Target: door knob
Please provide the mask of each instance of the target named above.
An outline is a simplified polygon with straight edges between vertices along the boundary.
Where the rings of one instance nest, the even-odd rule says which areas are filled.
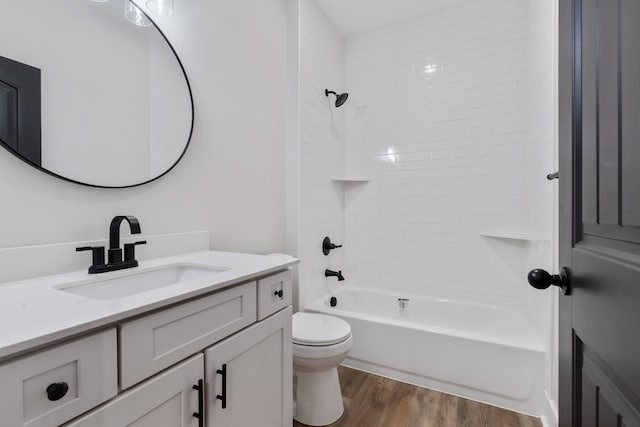
[[[570,295],[570,277],[568,268],[563,267],[560,274],[552,275],[545,270],[541,269],[534,269],[529,272],[527,278],[530,285],[537,289],[548,289],[551,285],[560,287],[563,291],[564,295]]]

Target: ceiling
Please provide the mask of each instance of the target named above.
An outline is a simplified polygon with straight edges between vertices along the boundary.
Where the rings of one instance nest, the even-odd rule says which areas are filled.
[[[469,0],[316,0],[317,4],[331,20],[339,31],[346,37],[356,34],[399,23],[410,19],[428,14],[442,9],[449,8],[464,3]]]

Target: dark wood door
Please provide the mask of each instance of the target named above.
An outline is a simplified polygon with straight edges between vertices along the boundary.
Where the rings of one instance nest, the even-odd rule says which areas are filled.
[[[560,426],[640,426],[640,55],[640,0],[560,0],[560,88],[559,101],[560,123],[560,262],[571,269],[571,295],[560,297]]]
[[[30,163],[41,166],[42,151],[41,146],[41,70],[0,56],[0,145],[4,145],[11,153]]]

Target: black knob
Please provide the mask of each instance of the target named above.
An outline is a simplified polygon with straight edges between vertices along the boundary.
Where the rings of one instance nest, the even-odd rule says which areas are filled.
[[[50,401],[57,401],[63,398],[68,392],[69,386],[66,382],[61,382],[59,383],[54,383],[48,386],[46,390],[47,396]]]
[[[280,298],[283,298],[283,290],[278,290],[273,293]]]
[[[531,286],[537,289],[546,289],[553,285],[561,288],[566,296],[570,293],[570,286],[569,271],[567,268],[563,268],[561,273],[556,275],[552,275],[545,270],[541,269],[534,269],[529,272],[527,278]]]

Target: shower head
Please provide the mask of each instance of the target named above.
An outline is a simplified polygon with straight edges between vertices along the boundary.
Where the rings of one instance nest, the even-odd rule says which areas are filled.
[[[329,94],[337,95],[336,96],[336,100],[335,105],[336,107],[340,107],[347,101],[349,94],[347,93],[337,94],[336,92],[325,89],[325,94],[328,98]]]

